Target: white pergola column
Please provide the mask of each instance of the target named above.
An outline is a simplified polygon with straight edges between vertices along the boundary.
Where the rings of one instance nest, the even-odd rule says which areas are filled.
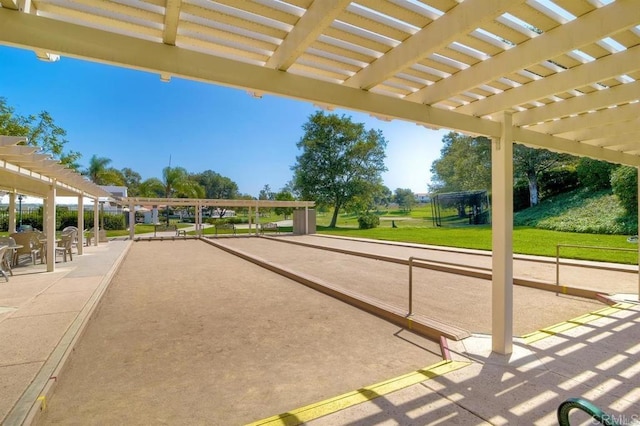
[[[492,138],[492,269],[493,273],[492,284],[492,351],[502,354],[511,354],[513,347],[513,247],[512,239],[513,233],[513,144],[511,116],[511,112],[505,112],[503,118],[501,138]]]
[[[204,233],[203,228],[203,219],[202,221],[203,215],[203,206],[199,204],[197,207],[198,215],[197,214],[198,226],[198,235],[199,237],[203,237]]]
[[[259,224],[260,223],[259,218],[259,208],[258,203],[256,200],[255,217],[255,222],[256,226],[255,233],[256,238],[258,236]]]
[[[16,232],[16,205],[15,201],[16,195],[15,191],[10,193],[9,194],[9,215],[8,230],[9,234]]]
[[[129,240],[133,240],[135,236],[135,208],[134,204],[130,203],[128,206],[129,210]]]
[[[47,192],[47,196],[43,204],[43,208],[45,216],[43,218],[43,226],[46,222],[46,234],[47,272],[53,272],[55,268],[56,252],[55,254],[56,240],[56,211],[55,207],[56,187],[56,182],[54,179]]]
[[[305,235],[307,235],[309,234],[308,223],[308,208],[309,207],[305,206]]]
[[[99,235],[100,231],[99,226],[99,202],[98,198],[94,198],[94,226],[93,224],[94,231],[94,236],[93,245],[96,246],[98,245]]]
[[[78,205],[77,212],[78,243],[77,249],[78,255],[83,255],[84,239],[84,197],[80,194],[77,201]]]
[[[253,234],[252,233],[252,209],[249,205],[248,210],[248,219],[249,231],[249,235]],[[257,223],[256,226],[257,228]]]

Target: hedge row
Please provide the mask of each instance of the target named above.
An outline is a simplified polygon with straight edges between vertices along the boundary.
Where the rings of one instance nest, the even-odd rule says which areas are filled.
[[[124,230],[126,227],[124,215],[120,214],[113,214],[105,213],[102,217],[105,230]],[[77,226],[77,211],[59,211],[56,216],[56,230],[61,230],[68,226]],[[43,229],[43,218],[41,212],[33,212],[22,215],[22,224],[31,226],[37,229]],[[9,220],[7,211],[0,213],[0,231],[8,232],[8,226]],[[93,227],[94,216],[93,211],[85,211],[84,218],[85,228],[89,228]]]

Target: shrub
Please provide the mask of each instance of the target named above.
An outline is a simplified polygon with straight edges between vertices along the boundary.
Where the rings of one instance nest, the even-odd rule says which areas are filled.
[[[577,188],[579,181],[577,171],[572,167],[563,167],[542,172],[539,179],[539,186],[540,198],[543,199],[563,193],[571,191]]]
[[[634,216],[638,214],[637,195],[637,186],[638,184],[637,169],[629,166],[621,166],[614,170],[611,175],[611,185],[614,193],[618,198],[623,207],[630,216]]]
[[[594,190],[607,189],[611,188],[611,175],[613,171],[617,166],[607,162],[582,157],[579,161],[576,170],[581,185]]]
[[[372,213],[361,214],[358,218],[359,229],[369,229],[377,227],[380,223],[379,217]]]

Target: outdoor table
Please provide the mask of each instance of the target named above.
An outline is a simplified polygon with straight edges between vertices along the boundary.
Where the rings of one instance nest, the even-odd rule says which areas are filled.
[[[13,267],[18,265],[18,259],[16,255],[16,251],[19,249],[24,247],[25,246],[21,245],[15,244],[17,245],[13,245],[7,246],[13,251],[13,255],[11,257],[11,266]]]

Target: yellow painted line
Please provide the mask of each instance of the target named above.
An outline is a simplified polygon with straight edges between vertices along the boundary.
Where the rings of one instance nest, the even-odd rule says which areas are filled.
[[[570,320],[550,326],[540,330],[522,336],[522,338],[526,344],[533,343],[543,339],[574,328],[596,320],[600,318],[609,316],[619,311],[628,309],[634,305],[630,303],[619,303],[613,306],[608,307],[586,314],[580,316]]]
[[[246,426],[270,426],[283,425],[290,426],[297,425],[341,410],[373,399],[447,373],[461,368],[471,364],[470,362],[450,361],[443,361],[429,367],[419,370],[345,394],[274,416],[251,423]]]
[[[40,401],[41,405],[41,410],[45,411],[47,409],[46,402],[46,398],[44,395],[37,397],[37,401]]]

